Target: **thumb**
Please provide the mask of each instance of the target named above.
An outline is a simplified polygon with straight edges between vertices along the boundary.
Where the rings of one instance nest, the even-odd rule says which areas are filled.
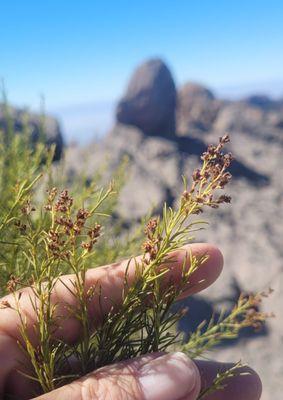
[[[184,354],[180,352],[169,354],[155,353],[102,368],[72,383],[47,394],[41,396],[33,400],[109,400],[113,399],[118,400],[196,400],[200,390],[200,376],[196,365]]]

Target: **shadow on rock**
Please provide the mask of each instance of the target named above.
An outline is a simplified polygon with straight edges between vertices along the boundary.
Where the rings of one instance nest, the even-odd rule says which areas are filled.
[[[214,306],[219,305],[219,304],[210,302],[200,296],[196,295],[180,301],[173,307],[174,311],[182,309],[188,309],[188,311],[181,319],[178,323],[177,328],[184,336],[184,342],[189,339],[191,332],[194,332],[203,321],[207,321],[201,330],[203,332],[205,331],[209,322],[213,318],[216,322],[221,317],[220,312],[215,312]],[[261,329],[262,330],[256,331],[250,327],[241,330],[237,338],[222,341],[218,346],[222,347],[232,345],[236,345],[240,340],[245,339],[253,338],[257,336],[264,336],[268,335],[268,328],[265,324]],[[230,306],[224,308],[228,311],[221,315],[227,315],[231,312],[234,305],[237,301],[241,292],[236,282],[233,282],[233,293],[231,297],[219,300],[220,304],[229,302]],[[219,306],[218,309],[223,308]]]

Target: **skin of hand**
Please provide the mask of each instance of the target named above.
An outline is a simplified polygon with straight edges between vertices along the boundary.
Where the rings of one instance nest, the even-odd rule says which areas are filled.
[[[20,362],[26,362],[23,352],[19,347],[17,341],[21,340],[18,328],[19,321],[16,314],[12,309],[1,309],[0,328],[0,399],[10,398],[44,400],[196,400],[201,389],[209,386],[219,370],[223,371],[233,365],[207,361],[192,361],[184,354],[180,352],[172,353],[155,353],[102,368],[93,372],[82,378],[52,392],[34,398],[34,389],[33,384],[18,372]],[[175,262],[171,265],[169,274],[164,280],[165,286],[167,278],[177,283],[180,279],[184,258],[189,249],[196,255],[208,254],[209,258],[192,276],[190,285],[182,297],[186,297],[202,290],[210,285],[217,279],[221,272],[223,264],[223,258],[221,252],[212,245],[204,244],[194,244],[179,250],[174,253]],[[125,274],[128,262],[123,262],[89,270],[86,276],[86,289],[96,283],[101,285],[104,302],[102,307],[94,302],[90,307],[89,311],[90,319],[94,314],[97,322],[102,313],[107,313],[112,305],[121,303]],[[225,389],[204,398],[207,400],[259,400],[261,395],[261,382],[257,374],[249,368],[243,368],[243,372],[250,372],[236,377],[229,381]],[[55,335],[69,343],[77,340],[79,335],[79,326],[77,321],[67,314],[66,304],[74,306],[75,299],[66,288],[62,282],[58,282],[52,295],[52,301],[60,304],[58,312],[63,316],[62,325]],[[28,288],[22,291],[21,304],[26,317],[30,333],[34,332],[35,313],[30,303],[31,290]],[[129,282],[133,282],[135,278],[134,261],[127,273]],[[13,304],[14,298],[10,295],[3,298]],[[73,279],[72,274],[62,278],[67,282]],[[32,340],[36,341],[36,334]],[[106,300],[111,298],[111,302]]]

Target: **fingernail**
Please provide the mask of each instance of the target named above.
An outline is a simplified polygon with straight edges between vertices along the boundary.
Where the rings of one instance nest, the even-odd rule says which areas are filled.
[[[167,354],[154,359],[143,365],[139,372],[139,383],[145,400],[180,400],[190,395],[189,399],[194,400],[198,395],[200,387],[200,379],[197,367],[184,353],[180,352]]]

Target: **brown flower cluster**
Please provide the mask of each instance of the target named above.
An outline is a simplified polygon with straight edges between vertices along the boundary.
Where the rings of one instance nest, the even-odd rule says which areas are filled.
[[[227,135],[220,138],[217,146],[212,145],[208,146],[207,151],[203,153],[201,158],[203,162],[201,168],[194,171],[193,175],[191,188],[184,191],[181,197],[181,203],[180,208],[175,215],[179,217],[173,222],[174,228],[171,225],[172,235],[178,236],[176,231],[178,231],[177,221],[185,221],[189,214],[197,214],[203,211],[203,206],[208,206],[216,209],[222,203],[230,203],[231,199],[227,194],[217,195],[217,190],[224,188],[231,178],[231,174],[227,170],[231,163],[232,159],[231,153],[223,153],[223,147],[230,141]],[[145,230],[146,239],[142,247],[144,251],[143,261],[146,263],[156,259],[159,251],[162,238],[159,227],[160,221],[155,218],[149,220]],[[168,218],[164,214],[163,219]]]
[[[73,204],[73,199],[69,194],[67,190],[63,190],[60,194],[58,199],[56,203],[55,204],[55,211],[58,212],[66,213],[69,212]]]
[[[62,237],[61,233],[52,229],[48,232],[47,239],[48,243],[48,247],[55,259],[56,258],[67,258],[69,257],[69,253],[63,249],[66,242]]]
[[[269,318],[275,317],[273,313],[267,313],[260,311],[260,305],[264,297],[267,297],[274,291],[270,288],[269,291],[247,296],[242,295],[243,300],[248,302],[249,306],[247,310],[241,323],[242,327],[253,327],[257,331],[262,330],[263,323]],[[240,299],[239,301],[241,301],[241,297]]]
[[[74,229],[75,235],[79,235],[84,227],[87,219],[89,217],[89,213],[88,210],[84,209],[79,209],[76,216],[76,220],[74,224]]]
[[[197,214],[203,211],[203,206],[208,206],[214,208],[218,208],[221,203],[230,203],[231,197],[225,194],[217,196],[215,193],[218,189],[224,189],[231,179],[231,174],[227,170],[233,159],[232,153],[223,153],[223,148],[229,141],[229,136],[225,135],[219,139],[219,142],[217,146],[209,145],[207,149],[201,157],[203,164],[201,169],[196,169],[192,176],[193,182],[190,190],[186,190],[183,192],[182,201],[187,210],[192,213]]]
[[[52,205],[57,195],[58,191],[59,190],[55,187],[51,188],[53,189],[47,190],[48,195],[47,202],[47,203],[44,207],[46,211],[51,211],[52,209]]]
[[[144,257],[144,261],[148,262],[155,259],[159,248],[159,245],[162,239],[160,235],[157,232],[158,224],[159,222],[157,218],[151,218],[148,222],[146,226],[145,231],[146,239],[142,246],[142,247],[147,258]]]
[[[2,300],[0,303],[0,309],[3,309],[12,308],[10,303],[6,300]]]
[[[88,231],[87,235],[88,233],[89,241],[87,242],[82,242],[81,246],[85,249],[90,252],[97,241],[101,234],[101,225],[99,224],[95,224],[95,226],[89,230]]]
[[[20,279],[14,275],[11,275],[9,281],[7,283],[7,290],[12,293],[13,292],[15,291],[20,283]]]
[[[26,215],[30,215],[32,211],[33,212],[37,210],[36,209],[31,203],[30,200],[27,200],[23,207],[21,209],[22,214]]]
[[[90,216],[90,212],[83,208],[79,209],[74,218],[72,215],[73,198],[69,194],[68,190],[62,190],[56,202],[56,197],[58,192],[56,188],[52,188],[48,193],[47,203],[44,209],[51,212],[54,214],[55,226],[49,230],[47,237],[48,245],[49,250],[50,250],[55,258],[69,258],[69,252],[67,249],[67,244],[70,243],[73,245],[76,243],[76,239],[81,236],[88,236],[88,241],[81,241],[80,246],[86,250],[91,251],[101,233],[101,226],[97,224],[92,227],[87,227],[86,222]]]

